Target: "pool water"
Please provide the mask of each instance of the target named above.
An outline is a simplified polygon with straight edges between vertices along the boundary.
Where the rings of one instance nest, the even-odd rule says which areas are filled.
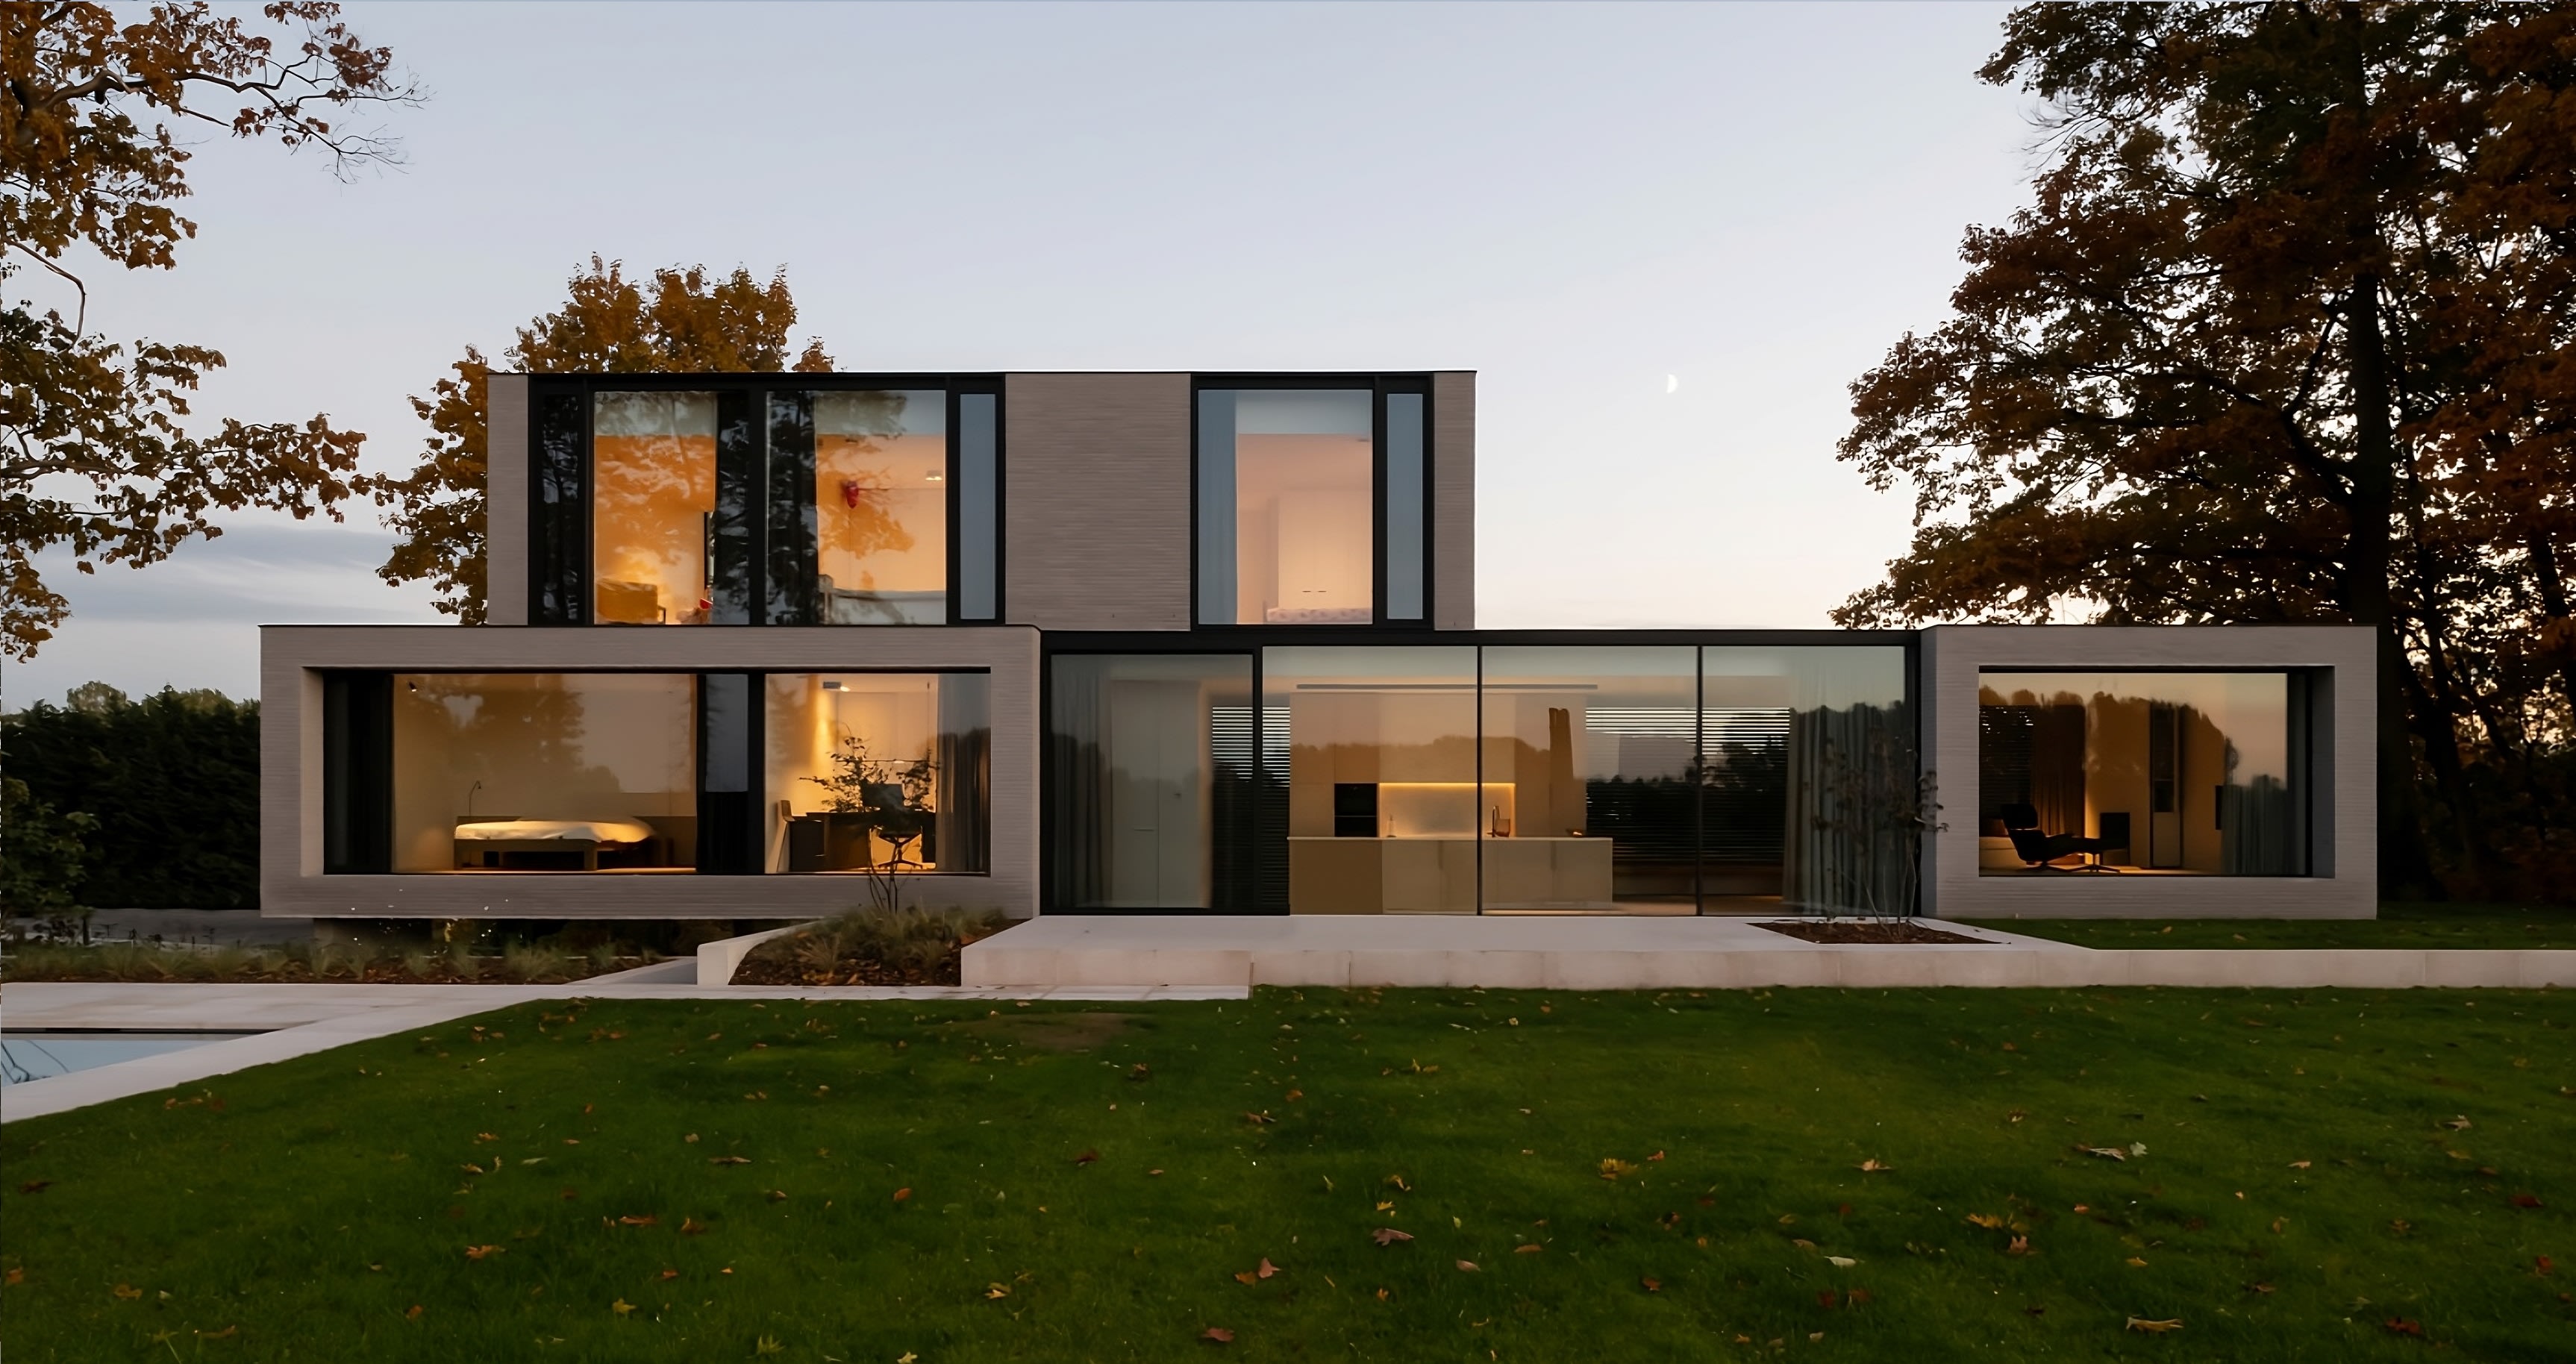
[[[31,1032],[0,1035],[0,1084],[16,1084],[257,1034],[253,1033]]]

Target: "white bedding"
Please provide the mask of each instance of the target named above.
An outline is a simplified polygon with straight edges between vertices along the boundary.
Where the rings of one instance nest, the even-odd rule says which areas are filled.
[[[655,836],[652,828],[638,820],[613,818],[581,820],[549,820],[521,819],[458,824],[453,835],[460,842],[561,840],[600,843],[632,843],[645,841]]]

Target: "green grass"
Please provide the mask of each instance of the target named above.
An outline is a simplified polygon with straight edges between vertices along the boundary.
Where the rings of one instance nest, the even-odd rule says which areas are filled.
[[[2254,920],[2030,919],[1975,921],[1991,928],[2099,948],[2232,948],[2255,949],[2373,948],[2491,949],[2495,948],[2576,949],[2576,907],[2391,902],[2383,905],[2376,920]]]
[[[1263,991],[1249,1002],[1132,1005],[608,1002],[515,1010],[0,1130],[10,1361],[126,1359],[967,1361],[1171,1358],[1449,1360],[2104,1358],[2225,1360],[2576,1359],[2576,997],[2560,992],[2171,991],[1607,993]],[[2183,1323],[2165,1336],[2126,1330],[2129,1318]]]

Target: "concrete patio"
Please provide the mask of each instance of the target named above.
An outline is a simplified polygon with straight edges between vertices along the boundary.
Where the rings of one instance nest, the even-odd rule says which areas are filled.
[[[1739,918],[1673,917],[1055,915],[1029,920],[964,949],[963,979],[971,986],[1251,986],[1470,987],[1544,989],[2188,986],[2401,988],[2422,986],[2529,987],[2576,985],[2576,950],[2102,950],[1933,919],[1916,923],[1978,940],[1964,944],[1824,945],[1802,941]]]

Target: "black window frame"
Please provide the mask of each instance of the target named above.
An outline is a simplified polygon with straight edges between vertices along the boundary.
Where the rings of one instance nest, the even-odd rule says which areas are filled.
[[[1437,615],[1435,491],[1439,456],[1433,373],[1422,372],[1332,373],[1193,374],[1189,408],[1189,513],[1190,631],[1195,632],[1352,629],[1406,631],[1431,630]],[[1350,623],[1298,625],[1263,622],[1207,622],[1203,617],[1201,472],[1206,458],[1201,446],[1201,394],[1211,390],[1340,390],[1369,392],[1371,404],[1372,474],[1372,616],[1367,626]],[[1423,398],[1421,517],[1422,613],[1417,617],[1388,617],[1388,396],[1409,393]]]
[[[946,442],[943,488],[947,535],[942,620],[912,627],[1000,624],[1007,618],[1007,394],[1002,374],[752,372],[695,374],[531,374],[527,488],[529,576],[525,586],[528,622],[544,626],[594,626],[594,398],[605,392],[709,392],[719,395],[718,485],[739,484],[761,495],[742,528],[740,553],[753,569],[744,621],[707,623],[716,628],[821,625],[811,619],[772,620],[772,541],[784,519],[774,491],[772,396],[836,391],[939,390],[944,394]],[[993,399],[993,608],[990,614],[967,618],[962,611],[961,401],[969,393]],[[728,432],[737,424],[750,434],[748,455],[728,454]]]

